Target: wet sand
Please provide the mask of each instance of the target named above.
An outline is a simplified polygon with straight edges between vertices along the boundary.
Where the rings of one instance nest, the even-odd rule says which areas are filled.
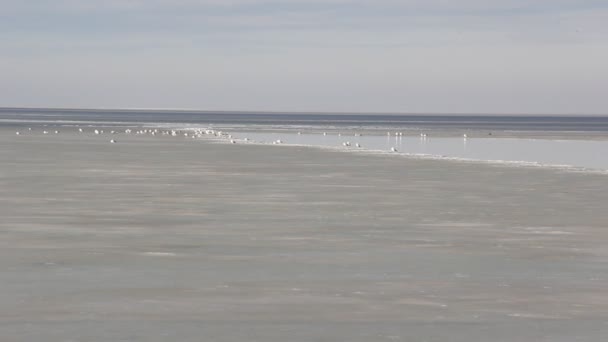
[[[334,152],[302,147],[218,144],[181,137],[117,135],[118,144],[110,144],[111,135],[97,136],[64,128],[60,134],[43,135],[40,127],[16,137],[14,129],[0,128],[0,340],[4,341],[488,341],[602,341],[608,334],[608,177],[604,175]]]

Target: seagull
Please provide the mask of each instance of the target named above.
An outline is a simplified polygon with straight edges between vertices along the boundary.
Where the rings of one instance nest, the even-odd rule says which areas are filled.
[[[116,143],[116,140],[115,139],[111,139],[110,142],[111,143]]]
[[[83,131],[83,130],[84,129],[80,128],[78,129],[81,134]]]
[[[358,148],[359,148],[362,146],[358,143],[357,142],[355,146]]]
[[[54,133],[56,134],[59,134],[59,131],[57,130],[56,129]]]
[[[100,134],[100,133],[97,129],[95,131],[94,129],[94,133],[97,135]]]
[[[391,150],[393,152],[397,152],[397,149],[394,147],[392,147]]]
[[[18,131],[17,130],[16,135],[20,135],[20,132]]]
[[[233,139],[230,140],[230,141],[232,144],[236,144],[236,141]]]

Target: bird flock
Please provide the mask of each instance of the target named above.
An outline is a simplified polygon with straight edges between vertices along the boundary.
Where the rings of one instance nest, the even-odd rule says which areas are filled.
[[[123,133],[127,135],[133,134],[136,135],[150,135],[154,136],[158,134],[163,135],[176,137],[182,135],[186,137],[198,138],[204,135],[213,135],[219,137],[223,137],[232,138],[232,136],[226,133],[220,131],[196,129],[192,132],[178,130],[172,129],[168,130],[154,129],[142,129],[136,130],[128,128],[121,132],[114,130],[110,130],[109,133],[100,128],[91,128],[90,132],[95,135],[105,135],[103,134],[115,135]],[[78,134],[85,134],[87,133],[86,129],[79,127],[77,130]],[[45,129],[40,132],[45,135],[50,134],[49,130]],[[111,143],[117,143],[117,138],[112,138],[108,141]],[[60,134],[60,130],[54,130],[53,134]],[[16,131],[15,135],[22,135],[22,131]],[[27,131],[33,132],[33,130],[30,126]],[[231,141],[237,142],[232,139]],[[244,140],[248,142],[248,139]]]
[[[127,128],[120,132],[116,130],[110,130],[109,135],[115,135],[123,133],[127,135],[149,135],[154,136],[158,135],[175,137],[180,136],[193,139],[200,138],[204,136],[209,136],[226,140],[231,144],[238,144],[238,140],[230,134],[222,131],[209,128],[198,128],[187,130],[148,128],[135,129]],[[95,135],[100,135],[109,134],[100,128],[91,128],[91,132]],[[387,132],[387,136],[395,136],[400,138],[404,135],[403,132]],[[353,147],[353,143],[349,141],[343,141],[342,146],[346,148]],[[280,145],[285,143],[280,139],[272,140],[272,145]],[[77,131],[80,135],[87,133],[86,128],[78,127]],[[420,133],[420,140],[426,141],[428,137],[427,133]],[[112,138],[108,141],[112,144],[115,144],[119,141],[115,138]],[[393,146],[388,149],[392,152],[398,152],[397,147]],[[248,138],[244,138],[239,141],[248,142],[252,141]],[[354,147],[358,148],[362,148],[361,144],[357,142]],[[45,129],[41,133],[45,135],[51,133]],[[354,137],[361,137],[362,133],[355,133]],[[468,137],[466,133],[461,136],[466,141]],[[60,134],[60,130],[53,130],[54,134]],[[22,135],[22,131],[16,131],[15,135]],[[302,135],[302,131],[298,131],[296,135]],[[27,131],[32,132],[33,130],[30,126]],[[328,132],[323,132],[322,135],[327,136]],[[337,133],[338,136],[342,136],[342,133]]]

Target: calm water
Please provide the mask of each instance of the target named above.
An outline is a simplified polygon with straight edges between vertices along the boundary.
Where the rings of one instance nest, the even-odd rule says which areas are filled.
[[[222,127],[241,138],[247,137],[256,141],[270,143],[279,139],[288,144],[306,145],[324,147],[342,147],[344,142],[350,141],[353,150],[358,142],[363,150],[389,152],[394,146],[398,153],[471,160],[569,167],[608,171],[608,140],[567,140],[545,139],[436,137],[421,138],[416,131],[436,129],[452,133],[473,130],[547,132],[553,137],[559,137],[561,131],[565,134],[587,132],[608,133],[608,117],[524,116],[402,115],[345,114],[319,114],[216,112],[129,110],[67,110],[45,109],[20,109],[0,108],[0,125],[21,126],[36,124],[69,125],[77,124],[100,125],[163,125],[169,127]],[[372,130],[377,129],[396,129],[407,133],[403,136],[370,135],[356,136],[352,134],[358,130]],[[320,132],[326,129],[333,133],[326,135],[309,133]],[[350,132],[349,136],[337,134],[340,130]],[[301,129],[305,134],[297,134]]]
[[[471,160],[490,161],[505,163],[535,164],[539,165],[573,167],[608,171],[608,141],[602,140],[558,140],[536,139],[496,138],[475,138],[431,137],[423,138],[419,136],[386,136],[370,135],[358,136],[350,135],[297,133],[298,132],[244,132],[235,134],[237,138],[248,138],[257,142],[268,143],[279,140],[286,144],[306,145],[324,147],[336,147],[352,150],[390,151],[394,146],[399,154],[411,154]],[[346,148],[342,145],[347,141],[352,145]],[[360,148],[355,147],[356,143],[361,144]]]
[[[342,126],[379,127],[399,127],[403,129],[431,128],[535,131],[608,132],[608,117],[554,116],[501,116],[479,115],[421,115],[411,114],[405,115],[367,114],[330,114],[316,113],[312,114],[290,113],[199,112],[195,111],[159,110],[68,110],[46,109],[22,109],[0,108],[0,122],[11,123],[29,121],[89,122],[116,123],[175,123],[198,124],[253,124],[276,125]]]

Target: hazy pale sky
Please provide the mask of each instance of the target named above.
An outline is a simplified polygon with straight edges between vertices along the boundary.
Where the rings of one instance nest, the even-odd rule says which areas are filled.
[[[218,110],[353,111],[360,112],[563,113],[608,114],[608,0],[191,0],[0,0],[0,106],[128,108],[184,108]]]

